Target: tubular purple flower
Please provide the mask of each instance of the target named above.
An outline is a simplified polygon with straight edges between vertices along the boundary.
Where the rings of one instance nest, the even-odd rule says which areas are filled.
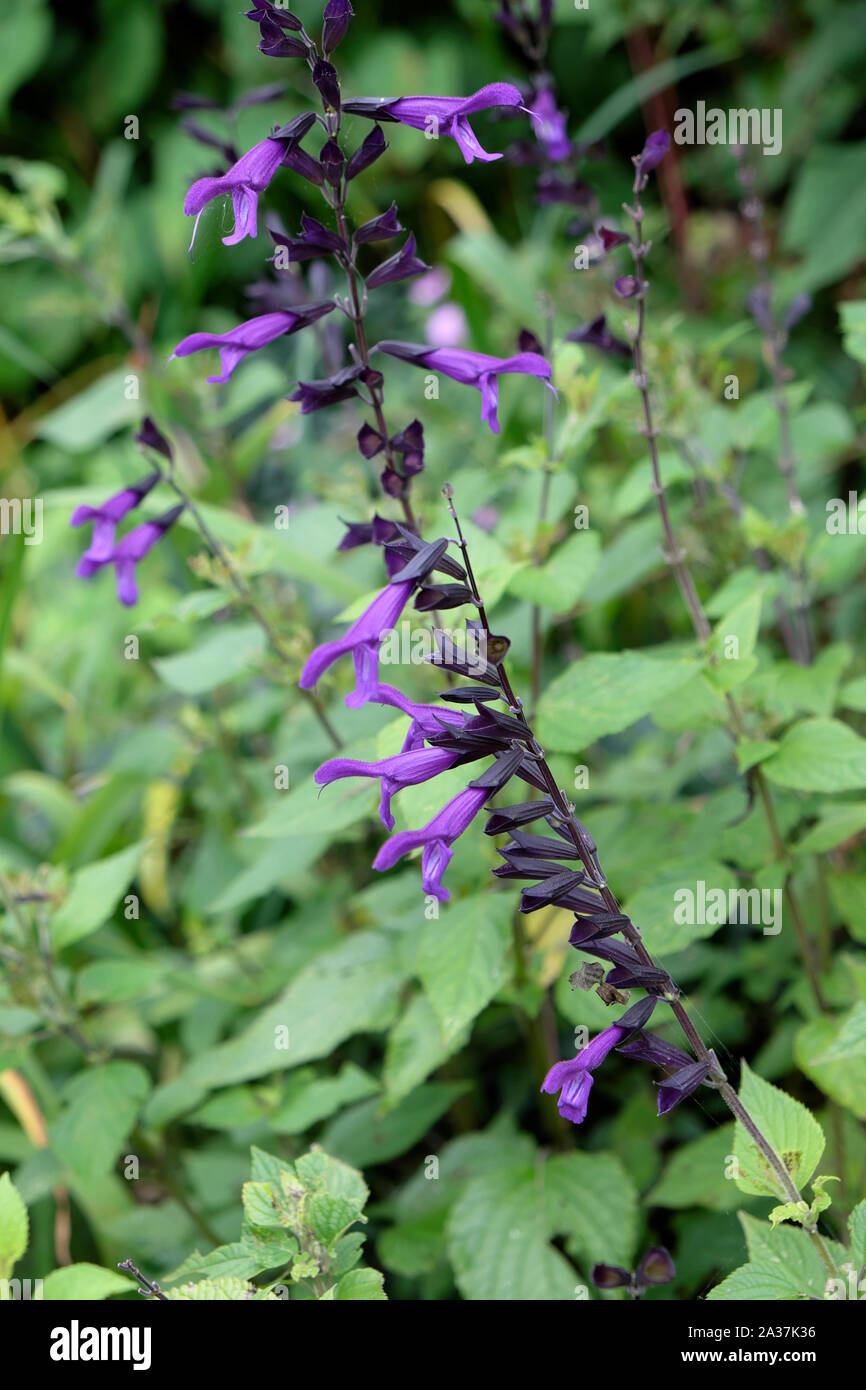
[[[381,778],[382,784],[379,814],[383,824],[390,831],[394,826],[394,819],[390,809],[391,798],[404,787],[423,783],[450,769],[457,760],[459,754],[438,748],[420,748],[395,755],[373,763],[347,758],[337,758],[323,764],[314,775],[315,782],[322,787],[346,777],[358,776]]]
[[[69,519],[70,527],[78,527],[89,521],[94,524],[90,545],[81,558],[77,574],[88,574],[109,560],[114,544],[115,527],[132,510],[136,508],[162,477],[158,470],[117,493],[96,508],[84,505],[77,507]]]
[[[377,345],[378,349],[391,355],[444,374],[461,383],[473,386],[482,393],[482,419],[488,422],[493,433],[499,433],[498,415],[498,375],[518,373],[543,378],[551,391],[555,391],[549,380],[553,370],[545,358],[534,353],[521,353],[506,359],[458,348],[438,348],[386,339]]]
[[[382,635],[395,625],[414,588],[414,582],[388,584],[342,638],[321,645],[312,652],[303,669],[299,683],[302,689],[313,688],[325,670],[344,654],[352,653],[356,674],[356,689],[345,698],[348,708],[358,708],[376,697],[378,686],[378,654]]]
[[[377,854],[372,867],[380,872],[389,869],[402,857],[414,849],[423,847],[422,864],[422,881],[424,892],[442,902],[448,901],[450,895],[442,884],[442,877],[453,855],[452,846],[482,808],[490,794],[488,789],[468,787],[450,801],[421,830],[400,832],[385,843]]]
[[[442,132],[456,141],[467,164],[476,158],[485,163],[502,158],[502,153],[491,153],[483,150],[467,118],[476,112],[496,107],[522,107],[522,95],[516,87],[507,83],[494,83],[486,85],[467,98],[450,98],[439,96],[414,96],[395,99],[360,99],[343,103],[344,111],[377,120],[392,120],[420,130]]]
[[[665,156],[670,146],[670,136],[666,130],[662,129],[650,134],[637,161],[637,169],[639,176],[644,176],[657,166]]]
[[[541,1090],[549,1094],[559,1091],[558,1110],[564,1118],[578,1125],[586,1118],[588,1099],[594,1080],[591,1073],[622,1040],[632,1029],[615,1024],[606,1029],[589,1042],[575,1057],[555,1064],[546,1075]]]
[[[416,254],[416,245],[414,235],[410,234],[401,250],[377,266],[366,278],[365,282],[368,290],[403,279],[422,274],[430,269]]]
[[[189,335],[179,343],[172,354],[172,358],[184,357],[205,349],[219,348],[221,373],[207,378],[211,383],[224,383],[228,381],[238,364],[249,354],[270,343],[280,336],[294,333],[333,310],[336,306],[332,300],[318,304],[302,306],[292,311],[280,311],[257,316],[242,323],[223,334],[200,332]]]
[[[444,706],[415,703],[396,688],[386,684],[379,684],[369,701],[397,708],[409,716],[412,720],[403,745],[403,752],[423,748],[425,738],[430,735],[441,733],[444,724],[462,728],[467,717],[460,711]]]
[[[209,202],[223,194],[231,194],[235,218],[235,228],[231,234],[222,238],[224,245],[237,245],[246,235],[255,238],[257,234],[257,211],[258,195],[266,189],[280,166],[287,149],[281,141],[267,138],[247,152],[221,177],[203,177],[194,183],[188,192],[184,205],[186,215],[196,215],[196,220],[190,245],[191,251],[202,210]]]
[[[554,96],[550,88],[543,88],[536,95],[529,109],[534,119],[535,132],[539,142],[543,145],[548,159],[554,162],[558,162],[568,159],[572,151],[572,147],[567,135],[565,114],[558,110]]]
[[[111,551],[105,559],[97,561],[84,555],[75,571],[78,576],[88,578],[107,563],[113,564],[115,568],[118,600],[125,606],[133,606],[138,600],[135,566],[161,538],[164,533],[174,522],[184,509],[185,503],[181,503],[160,516],[138,526],[128,533]]]

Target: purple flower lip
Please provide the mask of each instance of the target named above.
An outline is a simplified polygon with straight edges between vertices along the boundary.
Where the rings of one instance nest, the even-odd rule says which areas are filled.
[[[226,383],[240,362],[249,354],[270,343],[280,336],[291,334],[305,327],[333,310],[336,306],[332,300],[313,305],[301,306],[292,311],[279,311],[254,317],[223,334],[201,332],[188,335],[175,348],[172,357],[184,357],[205,349],[219,348],[221,373],[207,378],[210,383]]]
[[[257,233],[257,213],[258,195],[267,188],[282,162],[286,147],[278,140],[269,138],[260,142],[247,152],[221,177],[203,177],[194,183],[188,192],[184,205],[186,216],[195,215],[196,219],[190,244],[191,251],[202,210],[209,202],[223,194],[231,194],[235,218],[235,227],[232,233],[222,238],[224,245],[235,245],[246,236],[255,237]]]
[[[592,1072],[602,1063],[612,1049],[616,1048],[629,1034],[642,1027],[652,1013],[656,1000],[648,997],[639,1001],[614,1024],[605,1029],[589,1042],[574,1058],[557,1063],[550,1069],[541,1087],[542,1091],[551,1094],[560,1091],[558,1107],[560,1115],[574,1123],[580,1124],[586,1118],[588,1097],[593,1083]]]
[[[533,353],[522,353],[506,358],[500,358],[459,348],[438,348],[393,340],[378,342],[377,348],[391,355],[444,374],[461,383],[473,386],[482,393],[482,419],[488,422],[493,433],[499,433],[498,410],[498,375],[503,374],[519,373],[541,378],[554,391],[550,380],[552,368],[545,358]]]
[[[544,88],[536,94],[529,110],[535,124],[535,132],[538,139],[544,147],[547,158],[554,162],[560,162],[569,158],[572,152],[572,146],[567,136],[565,113],[558,110],[554,96],[550,88]]]
[[[337,780],[355,776],[380,778],[382,782],[382,793],[380,805],[380,817],[387,830],[393,830],[394,819],[390,809],[391,798],[402,788],[423,783],[450,769],[458,759],[458,755],[443,749],[423,748],[408,750],[374,763],[346,758],[336,758],[319,767],[313,777],[317,784],[324,787]]]
[[[484,86],[467,98],[450,98],[439,96],[416,96],[396,98],[365,98],[343,103],[344,111],[379,121],[388,120],[401,123],[422,131],[437,130],[455,140],[467,164],[476,159],[486,163],[501,158],[501,153],[489,153],[482,148],[467,118],[477,112],[495,107],[522,107],[523,99],[518,89],[509,83],[494,83]]]
[[[384,843],[373,862],[373,868],[380,871],[391,868],[404,855],[417,848],[422,848],[422,883],[424,892],[442,902],[448,901],[450,896],[442,883],[442,877],[453,855],[452,843],[465,831],[490,794],[488,789],[467,787],[450,801],[421,830],[399,832]]]
[[[652,132],[647,139],[642,152],[635,160],[638,176],[643,177],[657,166],[666,155],[670,146],[670,137],[668,132],[663,129]]]
[[[341,638],[323,644],[314,650],[305,664],[299,682],[301,689],[311,689],[316,685],[320,677],[341,655],[352,653],[357,678],[355,691],[346,697],[347,707],[357,708],[375,698],[378,690],[378,651],[383,634],[395,625],[414,587],[414,582],[388,584]]]
[[[110,559],[114,548],[115,527],[131,510],[135,509],[161,479],[161,474],[158,470],[115,494],[96,508],[85,505],[78,506],[70,516],[69,525],[76,528],[90,521],[93,525],[91,544],[79,560],[79,574],[91,573]]]
[[[103,558],[97,560],[88,554],[83,555],[76,569],[78,577],[89,578],[106,564],[111,563],[115,568],[118,598],[124,606],[133,606],[138,600],[135,566],[161,538],[164,533],[175,521],[184,509],[186,503],[182,503],[163,514],[134,528]]]

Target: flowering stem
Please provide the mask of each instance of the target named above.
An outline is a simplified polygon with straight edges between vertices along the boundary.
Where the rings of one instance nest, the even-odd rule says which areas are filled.
[[[537,531],[541,528],[546,520],[550,489],[555,460],[555,433],[554,398],[552,392],[546,391],[544,395],[544,436],[546,444],[546,458],[543,472],[537,519]],[[542,658],[541,609],[536,603],[531,610],[531,649],[532,653],[530,687],[530,718],[534,715],[540,693]],[[555,312],[553,305],[548,301],[545,307],[546,328],[545,335],[545,356],[551,361],[553,342],[553,323]],[[539,564],[541,559],[538,534],[534,546],[534,563]]]
[[[769,243],[764,222],[764,205],[756,191],[754,171],[747,161],[742,146],[734,149],[737,166],[737,178],[746,195],[740,209],[746,221],[751,224],[749,251],[756,268],[766,322],[760,324],[765,358],[772,377],[774,403],[779,423],[780,448],[778,466],[785,483],[789,513],[797,519],[805,514],[805,509],[796,481],[790,410],[785,388],[788,374],[780,356],[786,335],[780,328],[772,306],[772,286],[769,268]],[[812,641],[808,616],[808,595],[805,569],[802,560],[792,572],[798,598],[795,616],[797,627],[797,660],[804,665],[812,664]]]
[[[346,247],[345,257],[338,252],[335,256],[345,271],[349,293],[351,313],[342,305],[353,326],[357,356],[364,366],[369,366],[369,348],[365,330],[366,298],[359,293],[359,274],[356,263],[356,248],[350,235],[345,212],[347,182],[343,168],[333,195],[329,195],[327,184],[322,185],[323,197],[334,212],[338,232]],[[381,386],[369,385],[370,403],[373,410],[378,430],[384,441],[384,451],[388,471],[399,477],[383,409],[383,394]],[[410,479],[401,479],[402,486],[398,495],[406,524],[414,532],[419,533],[419,526],[409,499]],[[331,140],[337,142],[341,126],[341,109],[326,109],[322,122]],[[307,65],[313,70],[316,62],[310,52]]]
[[[557,819],[568,832],[588,876],[589,885],[597,890],[609,912],[623,916],[618,901],[610,889],[598,858],[597,849],[585,830],[576,819],[573,808],[558,785],[524,712],[522,702],[512,688],[504,663],[500,662],[498,668],[501,689],[510,711],[525,726],[527,745],[555,808]],[[708,1083],[716,1089],[735,1118],[741,1122],[769,1165],[788,1201],[803,1202],[802,1198],[783,1161],[739,1097],[722,1070],[715,1055],[704,1044],[680,999],[665,998],[697,1057],[708,1066]],[[487,639],[491,636],[489,621],[473,572],[466,542],[453,502],[451,488],[446,490],[449,512],[454,522],[470,589]],[[636,926],[629,921],[621,931],[645,966],[653,968],[655,964]],[[813,1226],[808,1232],[829,1274],[835,1277],[837,1272],[825,1243]]]
[[[678,544],[671,520],[658,460],[657,441],[659,430],[655,427],[649,391],[649,379],[644,365],[645,309],[648,286],[644,278],[644,262],[652,244],[643,241],[642,226],[645,214],[640,195],[647,182],[647,176],[636,164],[632,206],[623,205],[634,223],[635,237],[629,243],[635,264],[635,277],[638,283],[637,324],[632,328],[633,377],[642,399],[644,425],[640,432],[647,438],[652,470],[651,489],[656,499],[665,537],[666,558],[673,569],[697,637],[705,650],[712,630],[686,562],[686,552]],[[791,883],[790,859],[778,826],[771,790],[760,767],[751,770],[752,781],[759,794],[764,815],[774,848],[775,857],[784,867],[784,891],[794,926],[801,958],[815,998],[822,1013],[827,1011],[814,962],[810,938]],[[729,691],[725,697],[730,719],[729,731],[735,740],[746,735],[746,723],[742,710],[733,695]]]
[[[205,543],[226,572],[236,592],[247,608],[253,618],[263,630],[277,658],[294,673],[295,663],[270,621],[259,607],[253,592],[235,566],[230,556],[205,521],[196,504],[177,481],[173,473],[163,474],[165,480],[184,504],[194,520]],[[341,738],[330,722],[317,694],[310,690],[302,690],[301,694],[308,702],[318,722],[335,748],[340,749],[343,745]]]

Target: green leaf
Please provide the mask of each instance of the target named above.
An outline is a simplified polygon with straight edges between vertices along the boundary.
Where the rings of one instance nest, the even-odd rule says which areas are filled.
[[[795,852],[803,854],[825,852],[852,838],[866,827],[866,802],[847,802],[831,804],[815,825],[793,846]]]
[[[780,1264],[762,1261],[750,1263],[740,1267],[706,1294],[707,1301],[789,1301],[801,1299],[803,1295],[797,1277]]]
[[[443,1042],[442,1034],[437,1016],[427,995],[419,992],[412,997],[404,1013],[389,1034],[386,1049],[383,1075],[387,1105],[397,1104],[450,1056],[466,1044],[469,1034],[468,1027],[450,1037],[447,1043]]]
[[[695,1206],[706,1207],[715,1211],[728,1211],[736,1208],[741,1198],[732,1179],[728,1176],[734,1141],[734,1124],[725,1124],[690,1142],[681,1145],[673,1152],[658,1182],[647,1199],[651,1205],[677,1209]]]
[[[448,1249],[460,1292],[465,1299],[475,1301],[567,1301],[574,1298],[576,1286],[582,1282],[570,1263],[548,1242],[551,1234],[549,1203],[543,1169],[519,1167],[487,1174],[470,1181],[453,1207],[447,1225]]]
[[[822,1016],[803,1026],[795,1037],[795,1055],[798,1066],[828,1097],[850,1110],[861,1120],[866,1120],[866,1056],[861,1052],[850,1055],[836,1053],[835,1048],[844,1024],[843,1020]]]
[[[829,887],[831,900],[843,923],[857,940],[866,943],[866,874],[832,874],[829,879]]]
[[[337,1301],[379,1301],[388,1299],[384,1289],[384,1278],[381,1272],[365,1267],[348,1271],[338,1282],[334,1296]]]
[[[740,739],[736,746],[736,753],[739,772],[743,774],[769,757],[776,751],[779,745],[775,740],[760,740]]]
[[[696,671],[696,662],[682,658],[661,659],[637,652],[593,654],[575,662],[549,686],[539,704],[538,733],[541,743],[548,749],[572,753],[581,750],[602,736],[620,732],[648,714],[654,704],[677,691]]]
[[[631,1268],[634,1257],[638,1230],[638,1195],[631,1177],[618,1157],[610,1153],[574,1153],[556,1155],[546,1163],[543,1172],[544,1186],[547,1194],[550,1230],[566,1237],[568,1253],[588,1267],[599,1262],[616,1263]]]
[[[413,1147],[466,1089],[463,1083],[430,1083],[415,1090],[395,1107],[383,1113],[379,1100],[371,1099],[347,1110],[328,1126],[322,1138],[323,1146],[350,1164],[365,1168],[401,1155]]]
[[[166,1291],[166,1297],[172,1301],[248,1301],[253,1297],[250,1284],[245,1279],[227,1276],[222,1276],[211,1279],[207,1278],[197,1282],[184,1284]],[[257,1299],[271,1299],[269,1295],[259,1294]]]
[[[850,1214],[848,1222],[849,1237],[851,1253],[859,1268],[866,1264],[866,1200],[859,1203]]]
[[[743,1060],[739,1093],[741,1101],[783,1162],[795,1185],[802,1189],[814,1172],[825,1146],[825,1139],[820,1124],[801,1103],[753,1073]],[[740,1122],[736,1122],[734,1151],[739,1163],[739,1174],[736,1180],[740,1190],[758,1195],[788,1196],[766,1159]]]
[[[239,676],[247,674],[258,665],[265,646],[265,634],[257,624],[249,623],[220,630],[192,649],[175,655],[154,660],[152,664],[160,677],[170,688],[188,696],[197,696],[208,692]]]
[[[323,952],[293,980],[287,989],[235,1038],[211,1048],[198,1056],[179,1077],[157,1089],[147,1110],[147,1122],[161,1124],[200,1102],[207,1090],[264,1075],[331,1054],[346,1038],[361,1032],[381,1032],[389,1026],[395,1016],[400,988],[407,974],[394,938],[377,932],[356,931],[337,947]]]
[[[834,792],[866,788],[866,741],[846,725],[835,719],[813,718],[801,721],[790,728],[782,738],[778,751],[764,762],[763,767],[768,778],[777,784],[805,791]]]
[[[41,416],[34,428],[34,434],[68,453],[84,453],[103,443],[121,429],[139,420],[141,413],[141,401],[128,397],[127,388],[129,369],[123,366],[100,377],[61,405]]]
[[[506,981],[508,974],[507,957],[510,941],[510,923],[513,906],[508,895],[484,892],[440,908],[441,916],[424,923],[415,966],[439,1021],[443,1047],[455,1039],[488,1003]]]
[[[754,652],[760,625],[763,592],[759,588],[734,607],[718,622],[707,647],[708,652],[716,659],[706,667],[706,678],[718,693],[725,693],[749,677],[755,666]]]
[[[866,1002],[858,1002],[840,1022],[839,1031],[833,1041],[814,1061],[818,1065],[844,1059],[850,1059],[866,1056]]]
[[[321,1076],[314,1074],[294,1074],[290,1077],[288,1095],[267,1118],[269,1127],[279,1134],[298,1134],[329,1117],[347,1105],[376,1093],[379,1089],[378,1083],[367,1073],[350,1061],[343,1065],[335,1076]]]
[[[570,536],[542,566],[527,565],[518,570],[508,582],[508,591],[529,602],[549,609],[557,614],[568,613],[574,608],[598,566],[601,549],[600,539],[595,531],[581,531]]]
[[[115,1294],[132,1292],[136,1286],[129,1278],[115,1271],[84,1262],[57,1269],[47,1275],[43,1282],[42,1300],[71,1302],[90,1301],[102,1301]]]
[[[858,361],[866,364],[866,300],[849,300],[837,304],[843,336],[843,345],[846,352]]]
[[[58,1119],[49,1127],[49,1141],[54,1153],[79,1177],[85,1180],[110,1171],[133,1125],[150,1087],[150,1080],[142,1067],[127,1061],[111,1061],[79,1073],[69,1082],[64,1091],[65,1108]]]
[[[26,1252],[28,1242],[29,1226],[27,1209],[7,1172],[0,1177],[0,1279],[9,1279],[15,1264]]]
[[[705,858],[689,857],[661,863],[656,873],[647,875],[647,882],[624,903],[623,910],[639,927],[654,954],[664,955],[683,949],[695,941],[712,935],[720,929],[721,923],[714,920],[701,922],[676,921],[675,916],[716,917],[710,902],[706,911],[699,913],[697,899],[699,881],[706,885],[706,891],[719,890],[725,895],[726,906],[721,915],[726,919],[730,890],[737,887],[737,879],[725,864]],[[694,896],[695,912],[688,911],[688,900],[675,897],[686,890]]]
[[[115,910],[134,875],[145,847],[144,842],[139,842],[126,849],[78,870],[73,878],[69,894],[53,918],[51,925],[51,933],[55,947],[59,949],[94,932],[105,923]]]

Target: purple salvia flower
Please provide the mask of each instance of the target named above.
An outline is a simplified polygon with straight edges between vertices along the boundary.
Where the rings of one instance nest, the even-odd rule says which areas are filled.
[[[351,155],[347,164],[345,176],[347,183],[362,172],[380,157],[387,147],[384,135],[379,125],[375,125],[355,152]]]
[[[343,39],[354,16],[354,12],[348,0],[328,0],[323,16],[322,45],[323,52],[327,54],[333,51]]]
[[[697,1089],[706,1080],[710,1069],[709,1064],[696,1060],[674,1073],[659,1085],[658,1098],[658,1116],[665,1114]]]
[[[254,317],[223,334],[200,332],[189,335],[179,343],[171,357],[184,357],[205,349],[219,348],[221,373],[207,378],[210,383],[226,383],[238,365],[249,353],[256,351],[281,336],[291,334],[305,327],[333,310],[336,306],[332,300],[314,305],[304,306],[294,311],[278,311]]]
[[[323,673],[341,656],[348,653],[352,653],[356,674],[356,689],[345,698],[348,708],[358,708],[376,697],[378,686],[378,653],[382,636],[396,624],[414,587],[414,582],[388,584],[378,595],[342,638],[323,644],[314,650],[305,664],[299,683],[302,689],[314,688]]]
[[[266,189],[282,163],[286,150],[284,145],[278,140],[268,138],[260,142],[247,152],[222,176],[201,178],[191,186],[184,204],[184,213],[197,216],[190,248],[194,241],[199,219],[205,206],[215,198],[223,194],[231,194],[234,208],[235,224],[233,232],[222,239],[225,245],[237,245],[246,235],[255,238],[257,231],[257,211],[258,195]]]
[[[572,151],[572,147],[567,135],[565,114],[558,110],[553,92],[547,87],[537,93],[529,110],[534,119],[535,132],[539,142],[543,145],[548,159],[554,162],[560,162],[568,159]]]
[[[605,316],[601,315],[590,323],[582,326],[566,335],[565,341],[584,343],[601,351],[631,359],[631,349],[627,343],[615,337],[608,329]]]
[[[360,380],[369,385],[380,386],[382,381],[381,374],[359,362],[344,368],[327,378],[299,382],[296,390],[288,399],[293,402],[300,402],[302,414],[309,414],[349,399],[358,394],[355,383]]]
[[[444,725],[464,727],[466,716],[460,711],[444,706],[415,703],[396,688],[385,684],[379,684],[370,697],[370,702],[379,703],[399,709],[410,717],[412,721],[403,744],[403,752],[423,748],[425,739],[429,736],[441,733]]]
[[[380,871],[388,870],[402,857],[414,849],[423,847],[422,864],[422,883],[424,892],[442,902],[448,901],[450,895],[442,884],[442,877],[453,855],[452,846],[482,808],[490,794],[488,789],[468,787],[450,801],[421,830],[401,832],[393,836],[382,846],[373,862],[373,868]]]
[[[259,23],[265,18],[286,30],[297,32],[303,32],[303,25],[299,18],[283,6],[273,4],[270,0],[256,0],[251,10],[245,13],[245,17]]]
[[[341,101],[339,78],[336,68],[330,63],[323,59],[318,59],[315,64],[312,73],[312,80],[320,94],[325,112],[336,111],[340,109]]]
[[[541,1087],[542,1091],[551,1094],[559,1091],[558,1110],[564,1118],[576,1124],[582,1123],[586,1116],[589,1095],[594,1081],[592,1071],[601,1064],[611,1050],[617,1046],[629,1032],[629,1028],[616,1024],[607,1028],[593,1039],[572,1059],[556,1063],[547,1074]]]
[[[404,230],[398,219],[396,204],[393,202],[386,212],[371,219],[358,227],[354,233],[353,241],[357,245],[390,239]]]
[[[670,137],[668,132],[663,129],[654,132],[648,137],[641,153],[637,160],[637,171],[639,176],[644,176],[656,167],[666,155],[670,146]]]
[[[93,531],[90,545],[81,558],[76,573],[81,577],[87,577],[109,560],[112,554],[116,526],[131,510],[135,509],[160,480],[161,474],[158,470],[117,493],[96,508],[85,505],[78,506],[69,518],[70,527],[78,527],[89,522],[93,522]]]
[[[356,776],[381,778],[382,785],[379,815],[388,831],[394,828],[394,819],[390,809],[391,798],[404,787],[423,783],[450,769],[457,760],[459,754],[440,748],[422,748],[403,752],[373,763],[349,758],[337,758],[323,764],[314,775],[315,782],[323,787],[339,779]]]
[[[181,503],[167,512],[134,528],[116,545],[105,559],[96,561],[85,555],[79,563],[75,573],[80,577],[88,578],[106,564],[111,563],[115,568],[118,598],[124,606],[132,606],[138,601],[138,589],[136,580],[135,567],[158,541],[184,509],[185,503]]]
[[[634,297],[644,292],[647,287],[646,283],[634,276],[630,275],[625,275],[617,279],[614,283],[614,288],[617,294],[621,298],[626,299]]]
[[[141,446],[155,450],[171,461],[173,456],[171,446],[159,430],[150,416],[145,416],[140,429],[132,438]]]
[[[377,266],[366,278],[366,287],[371,289],[400,280],[422,274],[430,269],[416,254],[415,236],[411,233],[401,250]]]
[[[339,188],[345,163],[345,157],[336,140],[329,138],[323,146],[319,153],[319,162],[326,180],[332,187]]]
[[[498,397],[498,378],[500,374],[519,373],[546,379],[548,384],[553,370],[546,359],[534,353],[522,353],[504,359],[464,349],[438,348],[391,340],[379,342],[378,348],[389,354],[442,373],[461,383],[473,386],[482,393],[482,419],[488,422],[493,433],[500,432],[497,415]]]
[[[450,98],[438,96],[414,96],[395,99],[361,99],[344,103],[344,110],[376,120],[392,120],[426,132],[433,129],[455,139],[467,164],[477,158],[484,163],[502,158],[501,153],[489,153],[482,148],[469,122],[469,116],[479,111],[497,107],[522,107],[522,95],[516,87],[507,83],[494,83],[486,85],[467,98]]]

